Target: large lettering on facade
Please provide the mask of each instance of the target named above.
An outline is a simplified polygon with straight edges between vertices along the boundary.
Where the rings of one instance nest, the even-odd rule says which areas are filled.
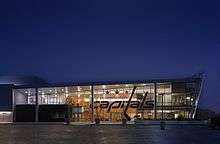
[[[95,101],[94,104],[94,108],[107,109],[107,112],[110,112],[112,108],[113,109],[120,109],[118,108],[122,109],[126,107],[128,103],[128,101],[112,101],[114,102],[108,101]],[[146,101],[143,99],[142,101],[134,100],[136,101],[131,101],[129,105],[130,108],[134,108],[140,110],[153,109],[154,107],[154,101],[150,100],[152,101]]]

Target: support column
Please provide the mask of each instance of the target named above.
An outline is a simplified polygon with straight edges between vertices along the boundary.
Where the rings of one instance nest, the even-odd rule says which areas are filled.
[[[35,100],[36,98],[35,105],[35,122],[38,122],[39,120],[39,110],[38,97],[38,88],[35,88]]]
[[[164,119],[164,94],[161,94],[162,98],[162,122]]]
[[[92,120],[92,124],[94,121],[94,86],[92,84],[91,89],[91,104],[92,114],[92,118],[91,116]]]
[[[16,121],[16,117],[15,104],[16,106],[15,101],[15,94],[13,89],[12,92],[12,112],[13,110],[12,117],[13,115],[12,120],[12,122],[15,122]]]
[[[154,86],[154,120],[158,119],[157,118],[157,84],[155,81]]]

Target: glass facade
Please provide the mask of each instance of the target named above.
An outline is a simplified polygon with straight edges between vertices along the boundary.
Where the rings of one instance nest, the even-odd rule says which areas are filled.
[[[47,105],[56,104],[65,104],[66,102],[66,95],[65,88],[63,87],[52,87],[48,88],[39,88],[38,91],[38,104],[40,105],[44,105],[49,104]]]
[[[95,106],[94,105],[95,113],[94,111],[95,117],[95,118],[99,118],[103,121],[120,121],[124,118],[124,114],[123,113],[128,103],[128,101],[134,87],[134,86],[138,86],[137,87],[133,96],[131,100],[131,104],[128,109],[128,115],[133,118],[139,116],[140,114],[142,118],[150,119],[154,119],[153,118],[152,112],[153,106],[151,108],[143,110],[140,109],[145,94],[146,92],[148,93],[145,99],[145,101],[149,102],[153,102],[154,100],[154,84],[123,84],[119,85],[107,85],[95,86],[94,94],[95,96],[94,102]]]
[[[66,103],[71,106],[70,109],[71,109],[70,120],[74,122],[85,122],[92,121],[92,116],[91,99],[91,94],[92,96],[91,90],[91,86],[75,86],[71,87],[67,87],[66,90],[67,90],[66,97],[67,95]]]
[[[68,116],[72,122],[83,122],[92,121],[91,98],[91,86],[69,86],[67,87],[55,87],[37,88],[17,89],[14,90],[14,107],[18,106],[19,105],[35,105],[36,103],[36,92],[37,94],[38,100],[38,104],[40,108],[42,107],[51,106],[52,109],[54,105],[59,106],[68,105]],[[64,118],[64,114],[60,113],[59,110],[61,108],[57,107],[58,112],[54,111],[53,111],[54,116],[51,117],[55,117],[58,118],[60,117]]]
[[[8,122],[12,122],[12,112],[10,111],[0,111],[0,123]]]
[[[24,104],[32,105],[36,104],[36,92],[34,88],[29,88],[25,89],[15,89],[14,92],[14,105],[26,105]]]
[[[195,110],[201,85],[201,79],[198,80],[182,82],[174,82],[170,81],[164,82],[135,83],[115,84],[95,84],[79,86],[65,86],[47,87],[14,89],[14,106],[19,105],[37,105],[40,107],[44,106],[63,105],[68,105],[68,116],[72,122],[91,122],[98,118],[102,121],[114,122],[121,121],[125,118],[125,110],[127,109],[127,113],[132,120],[137,119],[151,120],[156,119],[162,119],[162,117],[167,120],[172,119],[191,119]],[[134,95],[132,96],[131,101],[129,101],[132,91],[135,87]],[[38,101],[36,102],[36,97]]]

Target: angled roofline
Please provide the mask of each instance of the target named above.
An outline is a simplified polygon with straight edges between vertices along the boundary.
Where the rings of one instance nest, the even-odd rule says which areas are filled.
[[[193,82],[202,80],[202,77],[197,76],[193,76],[191,77],[180,78],[170,79],[157,79],[139,80],[135,80],[117,81],[99,81],[81,82],[69,82],[51,83],[44,84],[28,85],[24,85],[14,86],[14,89],[29,88],[36,88],[53,87],[58,87],[75,86],[82,86],[99,85],[105,85],[122,84],[129,84],[146,83],[165,83],[172,82],[176,83],[181,82]]]

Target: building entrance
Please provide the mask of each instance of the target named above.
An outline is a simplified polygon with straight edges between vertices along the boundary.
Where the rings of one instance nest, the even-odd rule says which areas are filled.
[[[117,122],[122,121],[122,113],[120,112],[111,112],[110,115],[110,122]]]
[[[12,112],[0,112],[0,122],[4,122],[2,123],[7,122],[12,122]]]

